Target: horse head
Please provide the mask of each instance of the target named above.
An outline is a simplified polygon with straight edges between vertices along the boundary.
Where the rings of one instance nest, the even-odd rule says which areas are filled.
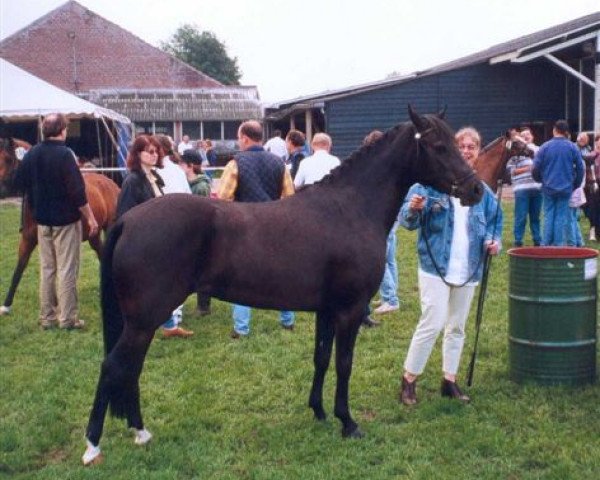
[[[511,138],[508,133],[504,135],[506,140],[505,147],[509,158],[516,156],[526,156],[532,158],[534,154],[533,150],[530,149],[525,141],[519,137],[515,137]]]
[[[9,137],[5,138],[0,137],[0,181],[3,185],[5,190],[12,194],[12,180],[20,161],[23,157],[25,153],[31,146],[27,142]]]
[[[414,136],[417,146],[417,159],[420,182],[432,186],[442,192],[450,194],[460,199],[462,205],[474,205],[480,201],[484,191],[480,181],[473,170],[465,161],[460,154],[456,146],[453,132],[443,118],[445,110],[435,115],[420,115],[409,105],[409,115],[415,130]]]

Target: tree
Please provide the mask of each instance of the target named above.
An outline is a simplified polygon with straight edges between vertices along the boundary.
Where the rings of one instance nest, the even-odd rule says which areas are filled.
[[[166,42],[161,42],[162,49],[225,85],[238,85],[242,75],[237,64],[237,57],[231,58],[227,55],[226,47],[213,33],[207,31],[201,32],[195,25],[185,24],[178,28],[174,35]]]

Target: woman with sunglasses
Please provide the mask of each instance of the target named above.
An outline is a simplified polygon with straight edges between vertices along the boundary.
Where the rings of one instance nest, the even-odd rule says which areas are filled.
[[[123,182],[117,203],[117,219],[130,209],[152,198],[162,196],[163,192],[164,183],[160,175],[156,172],[155,168],[160,168],[161,150],[159,143],[154,137],[146,135],[140,135],[134,141],[130,149],[127,160],[128,174]]]
[[[165,152],[157,138],[153,136],[141,135],[135,139],[129,152],[127,163],[129,172],[122,185],[117,204],[117,218],[132,208],[152,198],[163,196],[165,192],[165,183],[155,168],[162,168],[162,163],[165,156]],[[179,327],[173,316],[162,326],[163,337],[167,338],[174,337],[190,337],[194,332]],[[185,182],[183,171],[178,170],[181,174]],[[176,165],[172,165],[176,169],[180,169]],[[189,189],[186,182],[185,186]]]

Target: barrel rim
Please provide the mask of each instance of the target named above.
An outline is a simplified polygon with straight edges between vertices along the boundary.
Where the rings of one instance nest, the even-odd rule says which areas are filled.
[[[585,247],[543,246],[537,247],[517,247],[509,249],[507,253],[512,257],[538,259],[585,259],[598,257],[598,251],[594,249]]]

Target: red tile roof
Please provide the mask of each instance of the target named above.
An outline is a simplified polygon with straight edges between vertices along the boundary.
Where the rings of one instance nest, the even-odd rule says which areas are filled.
[[[186,89],[218,87],[222,84],[167,53],[149,44],[115,24],[105,19],[74,1],[69,1],[24,28],[0,42],[0,56],[23,69],[61,88],[76,93],[80,93],[95,89],[125,88],[136,89]]]

